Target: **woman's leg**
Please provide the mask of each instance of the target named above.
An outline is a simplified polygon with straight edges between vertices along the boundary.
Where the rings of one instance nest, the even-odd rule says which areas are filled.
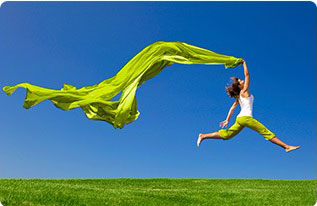
[[[271,141],[271,142],[278,145],[279,146],[285,149],[286,152],[289,152],[300,148],[300,146],[290,146],[286,144],[277,138],[275,137],[269,140]]]
[[[218,132],[213,132],[215,133],[205,134],[199,134],[199,136],[197,142],[197,146],[199,147],[201,143],[204,139],[223,139],[220,135],[220,133]]]
[[[300,146],[290,146],[286,144],[277,138],[274,133],[273,133],[269,130],[262,124],[256,120],[252,118],[247,118],[245,121],[245,126],[246,126],[254,130],[265,137],[265,139],[285,149],[286,152],[289,152],[300,148]]]
[[[215,132],[208,134],[199,134],[197,141],[197,146],[199,147],[201,143],[204,139],[217,139],[228,140],[237,135],[237,134],[245,127],[241,125],[236,121],[230,128],[225,130],[224,129],[217,131],[219,132]]]

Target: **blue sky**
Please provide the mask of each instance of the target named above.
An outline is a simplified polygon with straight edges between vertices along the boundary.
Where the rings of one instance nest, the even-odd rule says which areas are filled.
[[[96,84],[115,75],[127,62],[148,45],[157,41],[181,41],[219,53],[243,58],[247,61],[251,76],[250,92],[255,96],[254,117],[265,125],[287,144],[303,146],[300,150],[286,154],[283,149],[271,143],[250,129],[245,129],[231,141],[211,140],[204,141],[199,149],[195,145],[198,133],[207,133],[219,130],[219,123],[225,119],[233,100],[227,97],[224,88],[232,75],[243,78],[243,68],[226,69],[222,66],[192,65],[175,64],[165,69],[161,74],[142,85],[137,92],[140,118],[122,129],[115,129],[106,122],[88,120],[80,109],[65,112],[56,108],[48,100],[28,110],[22,108],[26,90],[20,89],[10,97],[0,91],[0,139],[1,143],[0,158],[0,178],[160,178],[252,178],[275,179],[316,179],[316,5],[310,2],[84,2],[5,2],[0,9],[0,87],[26,82],[47,88],[60,89],[64,83],[71,84],[78,88]],[[233,125],[238,108],[229,124]]]

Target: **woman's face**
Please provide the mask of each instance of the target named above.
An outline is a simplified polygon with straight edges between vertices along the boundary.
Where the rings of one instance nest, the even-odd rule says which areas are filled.
[[[238,82],[239,80],[239,85],[240,89],[243,89],[244,85],[244,81],[239,79]]]

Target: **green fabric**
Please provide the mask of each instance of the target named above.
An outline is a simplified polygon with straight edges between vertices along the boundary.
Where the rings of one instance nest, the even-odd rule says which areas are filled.
[[[23,107],[27,109],[36,105],[45,100],[51,100],[56,107],[65,110],[69,110],[80,107],[85,113],[87,117],[92,120],[102,120],[111,124],[116,128],[123,128],[125,124],[130,123],[137,119],[140,114],[137,108],[136,91],[143,83],[159,74],[166,66],[170,66],[174,63],[185,64],[224,64],[226,68],[233,68],[242,64],[242,59],[214,53],[208,50],[180,42],[157,42],[148,46],[139,53],[124,66],[115,76],[104,81],[97,85],[85,87],[78,89],[74,86],[65,84],[61,90],[55,90],[43,88],[26,83],[19,84],[15,86],[7,86],[2,89],[10,96],[17,88],[25,88],[27,92]],[[122,91],[122,94],[119,101],[112,101],[110,100]]]
[[[225,140],[231,139],[231,138],[235,136],[245,127],[247,127],[257,132],[261,135],[267,140],[269,140],[275,137],[275,134],[273,133],[269,130],[262,124],[250,116],[244,116],[236,118],[236,121],[229,129],[225,130],[219,130],[220,136]]]

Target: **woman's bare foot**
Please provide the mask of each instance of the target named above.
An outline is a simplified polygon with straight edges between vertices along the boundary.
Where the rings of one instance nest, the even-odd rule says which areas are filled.
[[[288,146],[285,150],[286,152],[290,152],[294,150],[296,150],[300,148],[300,146]]]
[[[202,134],[199,134],[197,141],[197,147],[199,147],[203,139],[202,136]]]

